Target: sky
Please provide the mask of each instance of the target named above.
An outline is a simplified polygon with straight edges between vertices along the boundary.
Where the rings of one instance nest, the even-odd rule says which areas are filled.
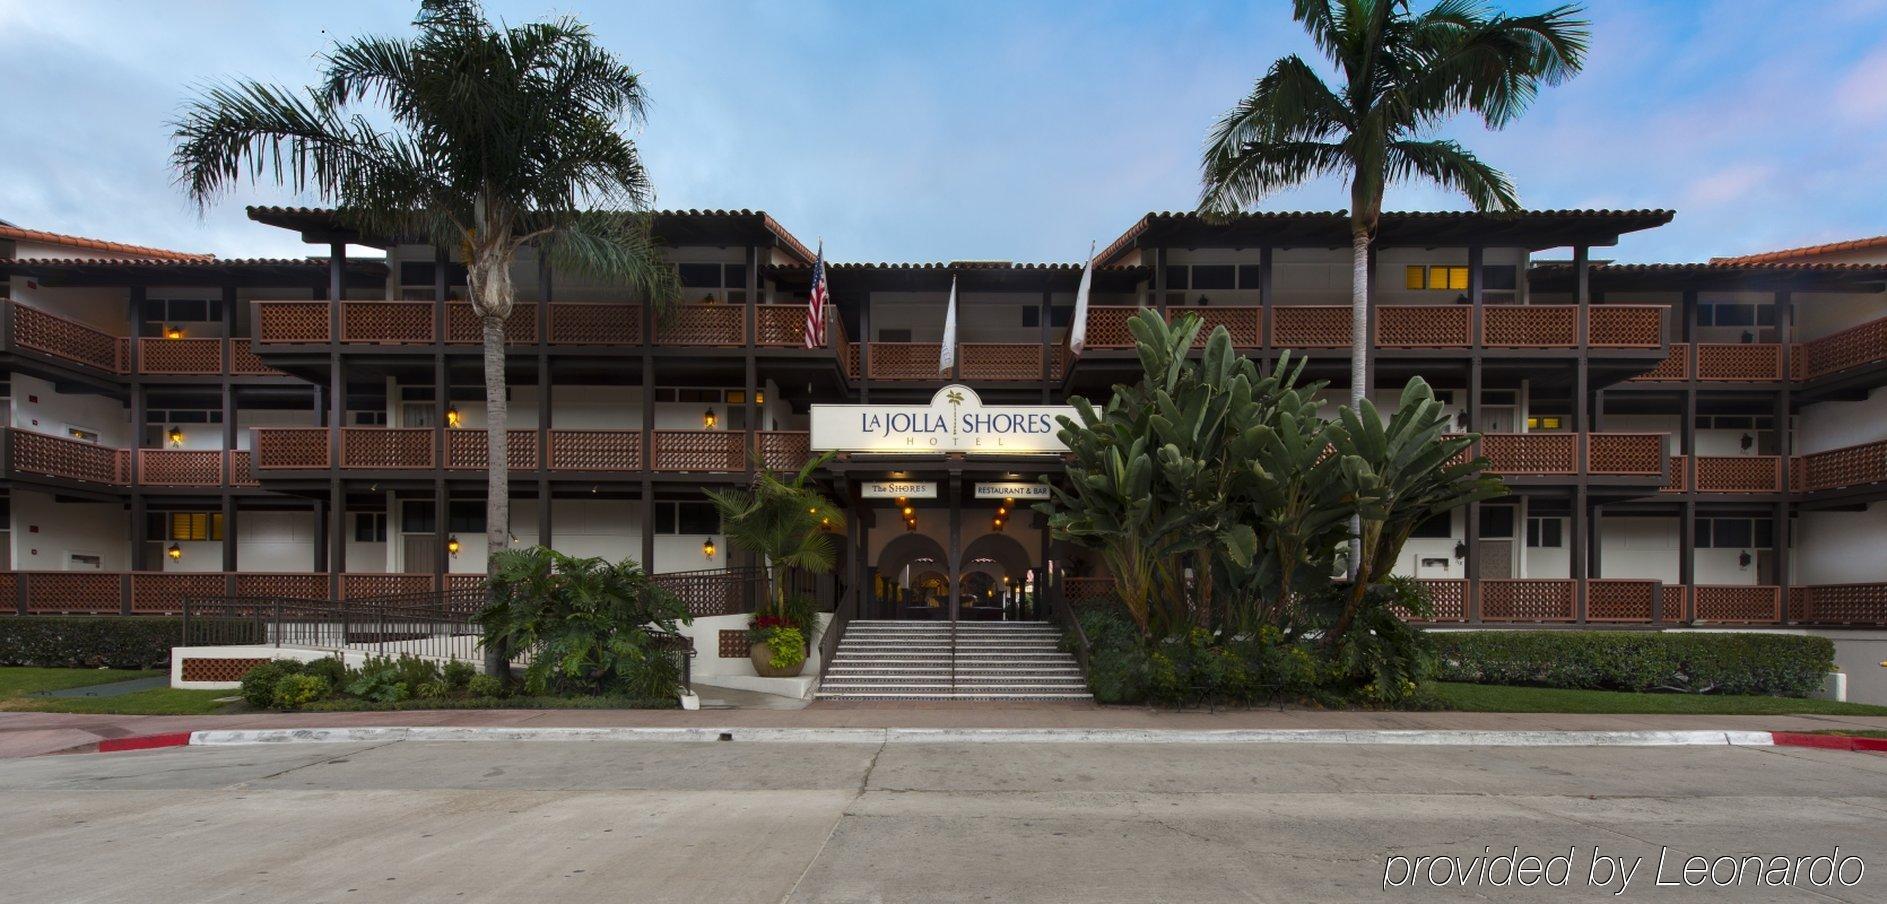
[[[575,14],[640,74],[653,101],[647,123],[631,132],[652,174],[661,208],[764,208],[808,244],[823,240],[833,261],[1080,260],[1091,241],[1105,245],[1148,211],[1187,210],[1197,202],[1199,153],[1208,128],[1282,54],[1316,55],[1283,2],[916,2],[568,2],[492,0],[487,11],[511,23]],[[1685,261],[1887,232],[1887,0],[1589,0],[1593,47],[1581,76],[1543,92],[1527,115],[1498,133],[1465,119],[1442,130],[1512,176],[1529,208],[1673,208],[1676,221],[1594,255],[1628,261]],[[398,2],[115,2],[0,0],[0,78],[9,100],[0,122],[0,219],[29,227],[228,256],[297,256],[312,251],[292,234],[246,221],[245,203],[315,203],[273,186],[242,187],[200,213],[172,180],[170,122],[205,85],[237,78],[305,86],[336,36],[408,33],[414,5]],[[1325,180],[1266,199],[1262,210],[1339,210],[1348,205],[1341,183]],[[1393,187],[1388,209],[1461,209],[1465,202],[1428,186]],[[1508,9],[1538,12],[1546,3],[1517,2]]]

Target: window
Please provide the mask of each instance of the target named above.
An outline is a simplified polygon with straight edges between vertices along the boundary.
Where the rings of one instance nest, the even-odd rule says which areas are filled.
[[[1444,513],[1429,518],[1417,525],[1410,538],[1429,539],[1449,539],[1452,535],[1452,515]]]
[[[482,501],[473,501],[456,501],[449,503],[448,514],[448,531],[452,533],[478,533],[486,530],[486,503]]]
[[[358,542],[385,542],[387,538],[387,518],[385,512],[359,512],[354,514],[354,526],[353,539]]]
[[[1526,420],[1528,430],[1535,430],[1556,431],[1562,429],[1563,423],[1561,416],[1529,416]]]
[[[1261,265],[1247,264],[1237,266],[1239,288],[1243,290],[1258,290],[1262,288],[1263,276],[1263,269]]]
[[[1698,326],[1728,327],[1773,326],[1775,322],[1775,308],[1773,304],[1737,303],[1706,303],[1698,305]]]
[[[890,342],[912,342],[912,331],[907,328],[904,329],[879,329],[877,341]]]
[[[701,502],[655,502],[655,530],[657,534],[715,534],[720,532],[719,514],[711,503]]]
[[[1528,517],[1527,522],[1527,532],[1526,545],[1531,548],[1559,548],[1563,546],[1564,519],[1557,517]]]
[[[1190,288],[1197,290],[1231,290],[1236,288],[1236,267],[1232,265],[1196,265],[1191,268],[1191,281]]]
[[[1470,269],[1465,266],[1438,266],[1410,265],[1405,267],[1405,288],[1411,290],[1440,290],[1465,291],[1468,287]]]
[[[92,444],[97,444],[101,441],[99,433],[91,429],[68,425],[66,434],[69,438]]]
[[[1184,290],[1190,287],[1189,268],[1185,266],[1168,266],[1165,271],[1165,288],[1169,290]]]
[[[1697,519],[1694,537],[1696,548],[1740,549],[1763,548],[1772,546],[1774,542],[1773,519],[1761,517],[1709,517]]]
[[[679,279],[683,288],[709,290],[705,295],[725,300],[730,303],[740,304],[745,303],[747,272],[745,264],[693,263],[679,263],[677,267]]]
[[[1051,327],[1067,327],[1072,323],[1073,315],[1073,306],[1051,306],[1050,311]],[[1022,308],[1021,325],[1026,328],[1034,328],[1040,326],[1039,306],[1030,305]]]
[[[139,331],[141,336],[154,338],[165,336],[167,325],[220,323],[223,317],[222,300],[189,299],[146,299],[142,304],[140,311],[142,321]],[[200,335],[206,331],[184,328],[185,335],[195,332]]]
[[[1517,290],[1517,267],[1512,265],[1484,265],[1482,269],[1482,286],[1485,291],[1512,292]]]
[[[407,502],[402,505],[401,532],[409,534],[429,534],[436,532],[436,512],[432,502]]]
[[[214,541],[223,539],[223,520],[221,512],[170,512],[166,513],[151,513],[149,531],[151,538],[162,541]]]
[[[1480,536],[1485,539],[1510,539],[1514,536],[1515,510],[1512,506],[1494,505],[1481,508]]]

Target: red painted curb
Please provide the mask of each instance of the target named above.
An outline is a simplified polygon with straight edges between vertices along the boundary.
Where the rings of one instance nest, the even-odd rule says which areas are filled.
[[[134,736],[101,740],[97,746],[98,752],[114,752],[184,746],[189,744],[192,732],[185,731]]]
[[[1778,746],[1793,746],[1852,751],[1887,752],[1887,739],[1879,738],[1857,737],[1842,735],[1822,735],[1787,732],[1772,732],[1772,742]]]

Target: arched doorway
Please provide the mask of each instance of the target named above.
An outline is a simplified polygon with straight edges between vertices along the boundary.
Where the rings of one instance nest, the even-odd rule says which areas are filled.
[[[975,538],[963,548],[959,618],[974,620],[999,620],[1018,611],[1030,579],[1031,559],[1025,547],[1016,539],[1006,534],[991,532]]]
[[[946,620],[950,619],[949,594],[949,563],[947,553],[938,541],[921,533],[907,533],[891,539],[879,554],[872,591],[876,607],[875,617],[904,618],[926,620]]]

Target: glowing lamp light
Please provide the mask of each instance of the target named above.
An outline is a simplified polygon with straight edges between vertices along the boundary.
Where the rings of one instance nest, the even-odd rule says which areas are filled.
[[[166,550],[166,555],[173,560],[181,560],[183,551],[179,544],[173,543]]]
[[[184,332],[180,327],[173,325],[167,325],[164,330],[164,337],[171,340],[176,340],[184,338]]]
[[[714,429],[719,421],[716,412],[711,408],[705,410],[702,417],[703,429]]]
[[[914,517],[914,509],[909,506],[905,506],[902,510],[902,514],[908,519]]]
[[[180,427],[172,426],[169,430],[167,436],[167,440],[170,446],[175,447],[181,447],[185,441],[185,435]]]
[[[756,391],[754,398],[756,404],[764,404],[765,401],[764,392]]]
[[[447,541],[446,545],[446,549],[449,554],[455,556],[461,551],[461,541],[455,536],[450,536]]]
[[[716,547],[713,540],[710,538],[704,540],[701,547],[704,558],[712,560],[715,557]]]
[[[449,406],[445,413],[445,418],[447,426],[453,428],[457,428],[461,426],[463,422],[463,418],[461,412],[454,406]]]

